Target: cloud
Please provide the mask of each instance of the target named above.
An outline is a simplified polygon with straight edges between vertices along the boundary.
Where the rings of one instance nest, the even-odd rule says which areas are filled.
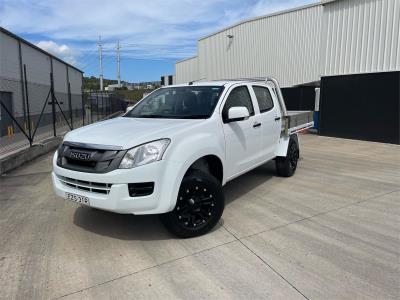
[[[238,22],[244,19],[303,4],[319,0],[211,0],[204,1],[192,0],[148,0],[144,1],[126,0],[60,0],[56,1],[48,0],[0,0],[0,25],[18,34],[28,34],[48,40],[39,42],[57,55],[72,59],[77,56],[67,52],[72,49],[82,53],[97,53],[96,43],[99,35],[103,37],[105,56],[115,56],[115,41],[120,40],[123,46],[122,50],[126,57],[136,58],[157,59],[174,58],[178,59],[196,54],[197,40],[201,37]]]
[[[297,7],[304,5],[318,2],[319,1],[311,0],[288,0],[284,1],[278,0],[260,0],[255,3],[255,4],[250,10],[249,14],[255,16],[265,15],[268,14]]]
[[[65,44],[61,45],[60,45],[53,41],[49,40],[47,41],[39,41],[39,42],[35,44],[40,48],[64,60],[71,64],[76,64],[76,60],[77,52],[66,45]]]

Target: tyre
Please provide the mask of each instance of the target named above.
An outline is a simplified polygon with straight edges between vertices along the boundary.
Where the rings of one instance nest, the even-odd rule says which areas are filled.
[[[292,176],[295,172],[296,170],[299,157],[299,150],[298,145],[294,138],[291,137],[289,143],[288,147],[287,156],[285,157],[277,157],[276,160],[276,166],[277,174],[280,176],[284,177],[288,177]]]
[[[183,179],[179,191],[176,205],[173,211],[161,215],[161,220],[168,230],[175,235],[182,238],[188,238],[202,235],[208,232],[217,224],[221,217],[224,209],[224,196],[220,182],[213,176],[205,172],[197,170],[192,170]]]

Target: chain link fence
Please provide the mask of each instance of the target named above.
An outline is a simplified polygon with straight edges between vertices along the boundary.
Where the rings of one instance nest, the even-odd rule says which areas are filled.
[[[24,64],[23,69],[23,80],[18,80],[0,77],[0,158],[18,150],[37,144],[46,139],[57,136],[61,136],[70,130],[99,121],[122,112],[126,111],[126,103],[121,97],[104,91],[93,91],[83,92],[71,91],[71,86],[69,81],[64,82],[65,91],[60,93],[60,88],[55,89],[56,85],[60,86],[60,82],[55,82],[52,73],[47,73],[49,85],[30,82],[27,78],[28,69]]]

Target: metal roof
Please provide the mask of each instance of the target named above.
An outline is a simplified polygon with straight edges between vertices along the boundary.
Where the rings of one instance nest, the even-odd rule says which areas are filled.
[[[180,63],[191,59],[197,58],[197,55],[194,56],[182,59],[176,62],[176,63]]]
[[[33,44],[26,40],[9,31],[4,28],[0,26],[0,32],[1,32],[13,38],[18,40],[31,47],[37,50],[66,65],[70,67],[83,74],[84,72],[76,67],[66,62],[50,53]]]

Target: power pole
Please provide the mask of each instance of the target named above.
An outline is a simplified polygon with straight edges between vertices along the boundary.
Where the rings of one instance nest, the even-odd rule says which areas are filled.
[[[118,39],[117,46],[117,74],[118,86],[120,89],[121,85],[120,70],[120,43]]]
[[[102,92],[103,88],[103,64],[102,49],[102,45],[101,36],[99,36],[98,46],[99,48],[99,61],[100,81],[100,89]]]

